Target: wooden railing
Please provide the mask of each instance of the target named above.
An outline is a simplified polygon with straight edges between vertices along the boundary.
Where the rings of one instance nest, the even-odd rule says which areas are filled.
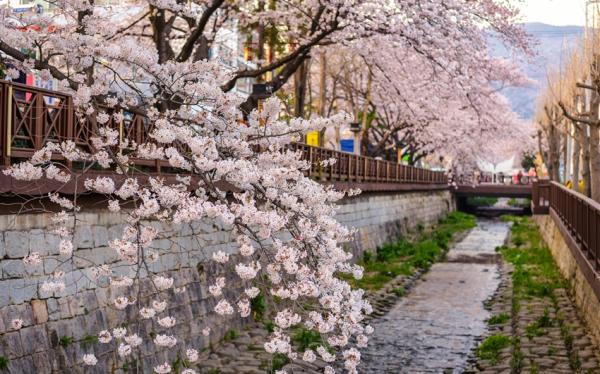
[[[595,270],[599,270],[600,260],[600,204],[595,201],[556,182],[552,182],[550,188],[550,207],[552,211],[560,220],[569,233],[576,242],[581,252],[591,263]]]
[[[0,80],[0,167],[4,167],[31,157],[33,153],[47,143],[72,140],[85,151],[92,151],[91,139],[97,132],[98,127],[93,117],[78,116],[74,110],[73,99],[69,95],[25,85]],[[444,173],[332,150],[309,146],[304,144],[291,144],[291,148],[302,152],[304,159],[310,162],[311,166],[307,173],[311,177],[321,181],[359,183],[386,183],[418,185],[447,185],[447,178]],[[105,125],[118,130],[121,138],[134,141],[138,144],[148,141],[148,136],[152,129],[152,124],[145,117],[124,111],[122,122],[117,122],[112,119]],[[132,160],[137,166],[142,166],[146,172],[168,172],[168,164],[164,161]],[[333,159],[337,161],[324,167],[322,161]],[[54,158],[61,159],[58,154]]]
[[[30,157],[45,144],[49,142],[61,142],[65,140],[73,140],[83,151],[92,151],[91,139],[97,132],[98,127],[94,117],[79,116],[75,114],[72,96],[35,87],[0,80],[0,121],[1,125],[0,138],[0,166],[7,166],[13,163]],[[147,141],[148,135],[152,129],[149,121],[143,116],[123,111],[123,120],[117,123],[113,118],[104,126],[118,129],[121,139],[128,139],[139,144]],[[136,165],[152,167],[157,171],[165,164],[160,162],[145,160],[135,160]]]
[[[310,162],[311,166],[308,175],[318,180],[329,181],[340,181],[362,183],[394,183],[447,185],[448,178],[444,172],[430,170],[377,159],[323,148],[315,147],[304,144],[294,143],[289,147],[297,151],[301,151],[304,159]],[[335,162],[324,166],[321,162],[334,159]]]
[[[531,201],[533,214],[548,214],[550,205],[550,189],[551,183],[547,180],[541,180],[533,182],[532,187],[532,197]]]

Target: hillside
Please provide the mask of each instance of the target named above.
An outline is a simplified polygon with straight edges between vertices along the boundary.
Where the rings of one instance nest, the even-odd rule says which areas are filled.
[[[541,88],[545,85],[547,68],[554,66],[558,67],[567,54],[564,52],[578,45],[579,39],[583,32],[583,27],[577,26],[556,26],[539,23],[529,23],[525,25],[525,30],[536,39],[538,43],[536,47],[537,56],[530,61],[520,63],[528,77],[537,82],[536,86],[520,88],[507,88],[502,91],[510,102],[514,110],[518,113],[525,119],[533,118],[535,109],[535,105],[538,94]],[[491,53],[496,56],[507,56],[508,53],[498,40],[492,39],[490,44],[491,46]]]

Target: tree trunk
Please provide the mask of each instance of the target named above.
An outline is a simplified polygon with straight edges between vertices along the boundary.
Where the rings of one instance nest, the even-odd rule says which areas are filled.
[[[600,133],[597,127],[591,127],[590,130],[589,144],[590,164],[591,180],[590,184],[591,190],[591,196],[593,200],[600,202]]]
[[[560,155],[558,142],[559,144],[558,136],[555,125],[554,118],[551,117],[548,132],[548,143],[549,151],[547,167],[550,180],[555,181],[559,181],[559,172],[558,168]]]
[[[305,98],[306,94],[308,71],[308,58],[306,62],[305,60],[300,66],[294,77],[295,97],[295,103],[294,112],[295,116],[300,118],[304,117]]]
[[[591,196],[593,200],[600,202],[600,135],[598,125],[590,126],[589,148],[590,156],[591,182],[590,184],[591,190]],[[597,124],[600,118],[599,108],[600,102],[600,97],[597,93],[593,93],[591,102],[590,119]]]
[[[319,92],[319,115],[324,117],[326,109],[326,103],[327,95],[326,97],[327,81],[327,62],[325,53],[321,53],[320,60],[320,69]]]
[[[567,131],[566,130],[562,137],[562,155],[563,165],[562,182],[566,182],[568,178],[568,141],[569,135]]]
[[[578,184],[580,177],[579,173],[581,153],[581,145],[578,140],[577,135],[578,130],[579,126],[578,124],[574,124],[575,131],[575,135],[573,139],[573,151],[572,156],[573,164],[573,168],[571,176],[571,180],[573,185],[574,190],[578,191]]]
[[[578,142],[581,147],[581,153],[582,157],[581,164],[581,179],[583,180],[584,186],[582,193],[586,196],[591,197],[591,189],[590,160],[589,139],[587,135],[587,131],[588,125],[582,124],[578,126],[577,135]]]
[[[364,105],[362,119],[362,139],[361,143],[362,149],[362,154],[374,157],[378,155],[369,155],[368,149],[369,141],[369,125],[368,116],[370,105],[371,92],[372,80],[372,74],[370,69],[368,73],[367,90]]]
[[[194,61],[207,60],[209,59],[209,55],[210,45],[209,40],[204,36],[199,37],[199,41],[198,45],[195,50],[193,59]]]

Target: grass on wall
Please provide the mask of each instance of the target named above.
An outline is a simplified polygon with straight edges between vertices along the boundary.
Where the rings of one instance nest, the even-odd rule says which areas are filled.
[[[400,275],[411,275],[415,269],[428,269],[448,246],[455,234],[473,228],[476,224],[474,216],[460,212],[452,212],[438,222],[435,228],[426,232],[421,232],[417,239],[412,241],[403,239],[391,244],[387,244],[377,249],[375,253],[368,252],[364,254],[363,260],[358,263],[365,268],[363,279],[358,280],[348,277],[344,277],[352,286],[369,290],[377,290],[381,288],[388,282]]]

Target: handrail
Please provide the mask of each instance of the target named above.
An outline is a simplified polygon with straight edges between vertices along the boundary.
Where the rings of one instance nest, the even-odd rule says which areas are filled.
[[[356,183],[398,183],[447,185],[447,177],[444,172],[431,170],[368,157],[299,143],[292,143],[289,149],[302,152],[303,159],[310,163],[310,168],[307,172],[308,176],[321,181],[342,181]],[[322,163],[333,158],[335,163]]]
[[[0,80],[0,166],[6,167],[16,162],[29,158],[48,142],[58,142],[70,139],[87,151],[92,151],[91,139],[96,133],[98,127],[93,117],[78,116],[73,108],[73,100],[70,95],[16,83]],[[367,183],[388,184],[433,185],[437,188],[447,184],[447,178],[445,173],[352,154],[298,143],[288,146],[293,150],[302,152],[302,158],[310,163],[310,168],[305,172],[308,176],[323,182],[349,182],[350,186]],[[124,119],[119,123],[112,119],[105,125],[119,130],[120,136],[141,143],[148,140],[148,135],[152,129],[146,118],[138,114],[125,112]],[[168,172],[169,165],[164,161],[132,160],[137,165],[142,166],[154,172]],[[324,165],[323,160],[336,159],[334,163]]]
[[[550,189],[550,203],[551,213],[555,214],[578,245],[579,249],[584,257],[588,259],[596,272],[599,270],[600,260],[600,204],[584,195],[555,182],[551,182]]]

